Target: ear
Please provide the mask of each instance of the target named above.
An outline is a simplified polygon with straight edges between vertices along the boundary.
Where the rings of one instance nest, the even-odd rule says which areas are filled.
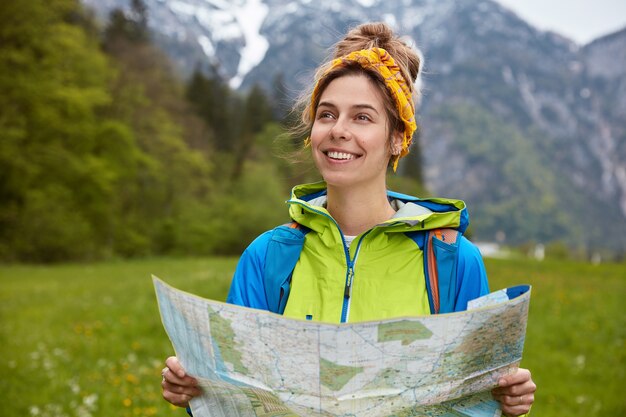
[[[404,136],[404,132],[399,131],[395,131],[392,136],[391,141],[391,154],[395,156],[400,154],[402,150],[402,144]]]

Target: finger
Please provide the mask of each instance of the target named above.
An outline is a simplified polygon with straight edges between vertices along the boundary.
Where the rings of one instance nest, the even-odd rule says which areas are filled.
[[[529,370],[521,368],[519,368],[515,373],[501,377],[498,381],[498,386],[503,387],[520,384],[525,382],[531,380],[531,374]]]
[[[188,385],[181,385],[170,382],[164,379],[161,384],[164,393],[167,392],[178,395],[187,395],[190,397],[194,397],[199,395],[203,392],[201,390],[198,386],[192,385],[194,386]]]
[[[529,394],[522,396],[494,395],[494,398],[500,402],[502,411],[504,415],[509,416],[517,416],[528,413],[534,400],[534,394]]]
[[[515,407],[515,406],[530,405],[534,402],[534,394],[530,394],[526,395],[516,396],[502,395],[493,397],[498,401],[504,406]]]
[[[530,406],[516,406],[514,407],[502,407],[502,412],[504,416],[510,417],[514,417],[521,416],[530,412]]]
[[[193,377],[189,375],[186,375],[182,378],[170,369],[170,368],[165,367],[162,372],[162,383],[168,383],[172,385],[176,385],[190,387],[194,387],[198,385],[198,381]]]
[[[496,395],[501,395],[518,396],[531,394],[535,392],[537,388],[535,383],[531,380],[525,382],[520,384],[501,387],[498,387],[492,390],[492,393]]]
[[[163,398],[167,401],[176,406],[185,408],[189,406],[189,401],[191,400],[191,396],[184,394],[177,394],[170,391],[163,391]]]
[[[167,368],[168,368],[177,375],[181,378],[183,378],[186,374],[185,370],[184,369],[176,356],[171,356],[167,358],[165,363]]]

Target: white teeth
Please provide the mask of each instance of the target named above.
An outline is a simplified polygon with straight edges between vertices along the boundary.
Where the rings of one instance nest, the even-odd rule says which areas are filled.
[[[330,157],[330,158],[344,160],[350,160],[355,158],[355,155],[347,153],[331,151],[326,154]]]

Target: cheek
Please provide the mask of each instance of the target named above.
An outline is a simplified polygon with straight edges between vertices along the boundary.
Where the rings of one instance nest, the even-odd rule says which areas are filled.
[[[315,135],[318,136],[322,135],[322,134],[328,130],[325,126],[324,123],[322,123],[315,121],[311,127],[311,136]]]
[[[369,136],[365,137],[360,141],[358,141],[359,146],[367,150],[370,155],[376,155],[376,157],[387,158],[391,156],[391,152],[389,140],[384,131],[382,131]]]
[[[323,141],[326,136],[326,132],[322,125],[318,124],[314,124],[312,127],[309,138],[310,138],[310,151],[314,161],[317,163],[319,156],[317,150]]]
[[[310,135],[310,139],[312,148],[315,148],[327,138],[329,134],[329,128],[322,123],[314,123],[311,130]]]

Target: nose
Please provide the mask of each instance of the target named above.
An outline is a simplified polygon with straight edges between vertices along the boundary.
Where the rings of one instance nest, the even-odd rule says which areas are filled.
[[[342,139],[346,140],[350,138],[351,134],[349,129],[347,120],[343,117],[339,117],[336,122],[333,126],[330,132],[332,139]]]

